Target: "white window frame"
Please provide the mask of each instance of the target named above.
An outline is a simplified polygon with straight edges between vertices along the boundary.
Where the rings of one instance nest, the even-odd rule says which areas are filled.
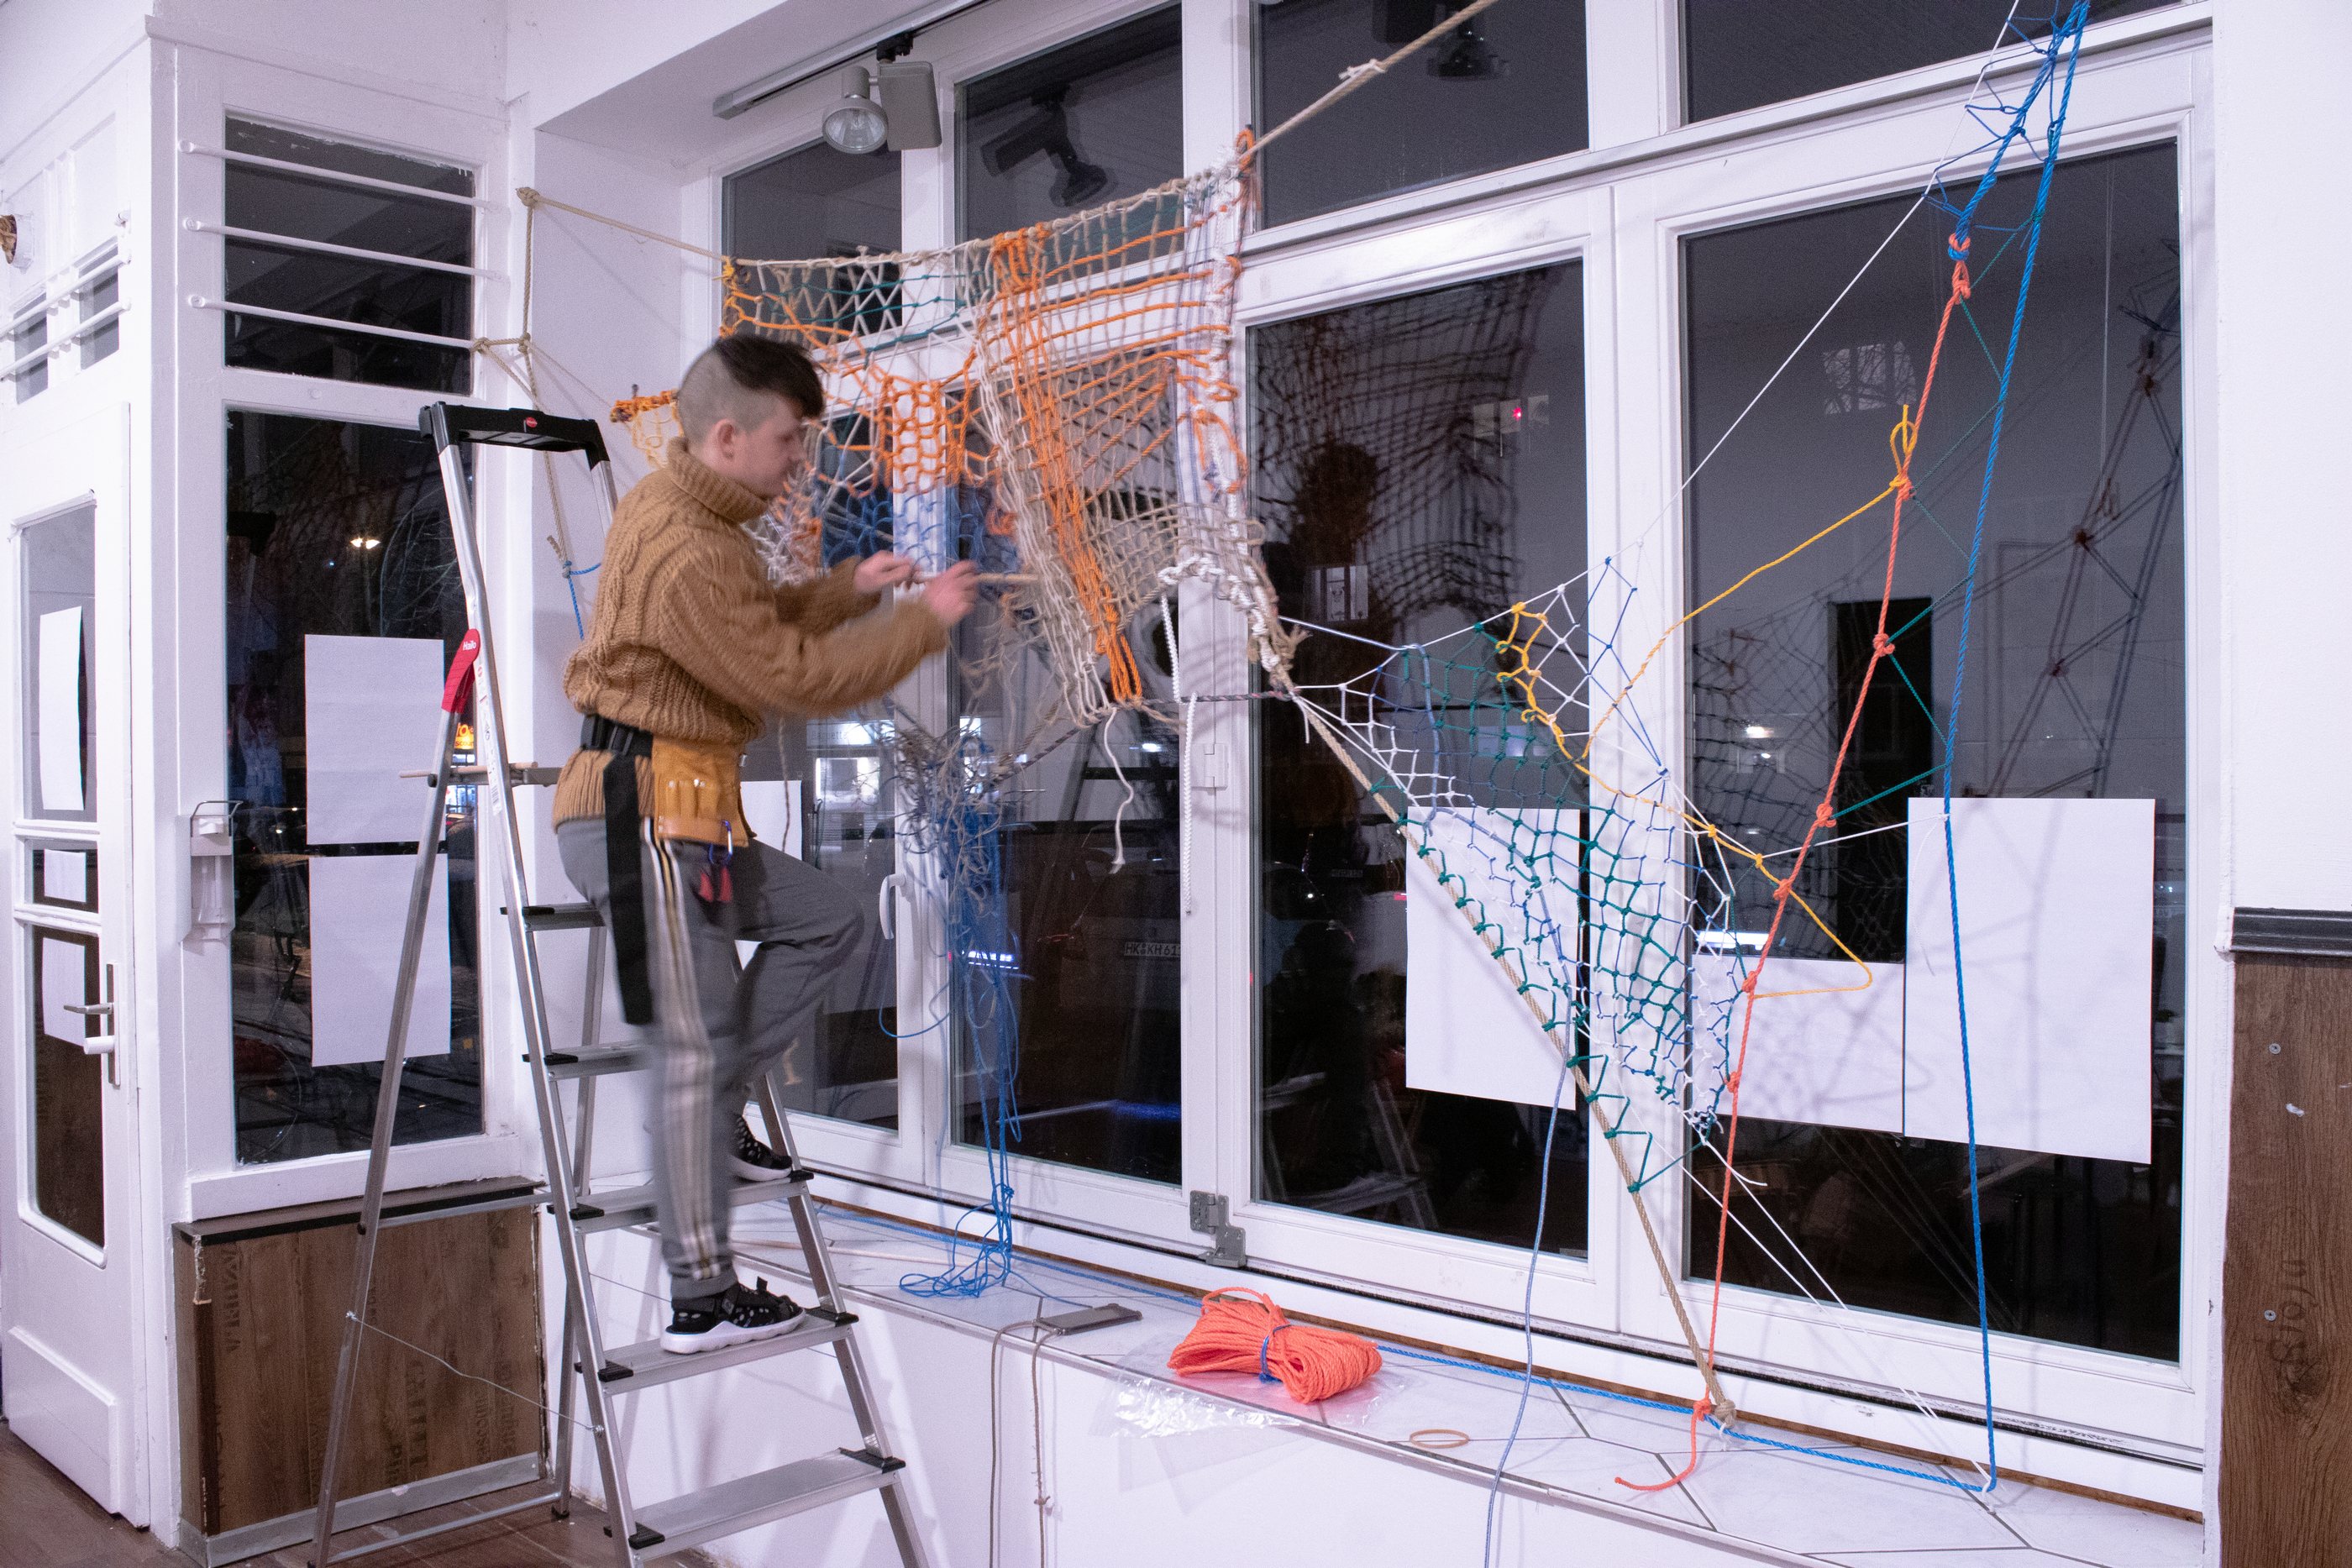
[[[221,798],[228,777],[223,736],[225,421],[231,410],[415,429],[419,408],[434,400],[507,402],[505,382],[477,355],[467,392],[446,393],[231,368],[225,364],[225,312],[195,303],[223,299],[225,160],[202,150],[224,147],[227,119],[237,117],[476,172],[476,267],[504,253],[511,225],[503,112],[353,85],[193,45],[174,44],[177,93],[164,97],[159,198],[171,239],[170,315],[159,361],[159,450],[177,452],[156,483],[173,504],[159,510],[154,533],[157,594],[169,593],[177,638],[159,638],[157,730],[160,853],[152,859],[150,895],[173,933],[186,931],[188,816],[202,802]],[[357,1196],[364,1183],[367,1150],[254,1166],[236,1161],[227,944],[166,939],[157,954],[167,1057],[179,1060],[185,1092],[167,1115],[166,1145],[180,1155],[166,1176],[166,1204],[175,1215],[200,1218]],[[511,966],[496,960],[496,873],[477,883],[482,919],[483,1131],[477,1135],[394,1147],[390,1180],[404,1187],[494,1176],[537,1168],[540,1149],[519,1051],[506,1049],[516,1000]],[[488,453],[477,466],[477,498],[501,626],[528,626],[531,590],[524,545],[509,538],[507,473],[522,460]],[[474,321],[498,321],[507,308],[505,277],[486,269],[475,277]],[[509,714],[530,712],[535,674],[510,655],[504,675]]]
[[[1639,595],[1653,613],[1682,602],[1682,240],[1691,235],[1918,191],[1937,163],[1971,142],[1960,109],[1981,60],[1958,59],[1689,126],[1680,123],[1679,0],[1587,6],[1591,145],[1586,151],[1388,197],[1255,234],[1246,245],[1240,319],[1244,328],[1571,258],[1580,264],[1585,314],[1589,552],[1625,565],[1633,535],[1648,534]],[[1257,1270],[1492,1324],[1517,1316],[1527,1251],[1255,1200],[1255,995],[1231,977],[1253,974],[1255,883],[1250,704],[1202,705],[1194,740],[1229,758],[1221,787],[1193,796],[1193,892],[1183,931],[1183,1181],[1172,1188],[1014,1155],[1015,1213],[1036,1226],[1172,1251],[1200,1249],[1184,1208],[1188,1188],[1226,1195]],[[2094,26],[2086,39],[2065,141],[2068,160],[2168,141],[2177,146],[2182,247],[2190,824],[2188,907],[2201,909],[2220,884],[2221,783],[2211,747],[2224,711],[2211,644],[2220,626],[2210,461],[2213,439],[2209,0],[2189,3]],[[1993,1338],[2005,1465],[2149,1496],[2174,1485],[2148,1476],[2200,1463],[2214,1376],[2199,1327],[2220,1244],[2224,1112],[2215,1051],[2190,1048],[2184,1137],[2179,1362],[2159,1362],[2007,1334]],[[1846,1316],[1769,1291],[1726,1289],[1721,1353],[1744,1404],[1761,1414],[1964,1458],[1982,1448],[1975,1329],[1879,1312]],[[1546,1364],[1622,1384],[1677,1390],[1692,1380],[1666,1299],[1602,1140],[1590,1141],[1589,1253],[1541,1262],[1535,1307]],[[952,1140],[945,1031],[931,1029],[902,1043],[898,1132],[802,1115],[795,1124],[808,1156],[906,1214],[940,1220],[987,1190],[982,1156]],[[954,242],[957,95],[961,83],[1143,12],[1160,0],[998,0],[921,34],[945,98],[942,147],[902,154],[903,245],[919,250]],[[1213,165],[1251,118],[1252,0],[1183,0],[1186,167]],[[716,157],[685,204],[693,241],[717,244],[720,177],[810,142],[840,88],[832,72],[791,90]],[[1234,616],[1190,589],[1181,598],[1192,690],[1239,692],[1248,678]],[[920,899],[901,904],[901,1019],[915,1030],[946,979],[935,913]],[[2190,1042],[2227,1039],[2228,977],[2219,956],[2189,943],[2185,1026]],[[1643,716],[1653,734],[1682,734],[1683,652],[1675,643],[1645,686]],[[1671,1255],[1682,1260],[1684,1184],[1664,1180],[1644,1190]],[[1681,1146],[1679,1124],[1637,1103],[1636,1122]],[[683,319],[716,322],[715,296],[698,284]],[[1949,1418],[1901,1415],[1906,1385]],[[2032,68],[2013,57],[1995,77],[2014,85]],[[914,700],[941,702],[936,675]]]

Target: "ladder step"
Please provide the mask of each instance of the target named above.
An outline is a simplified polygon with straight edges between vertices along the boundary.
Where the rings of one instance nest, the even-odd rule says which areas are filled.
[[[607,1351],[601,1379],[613,1393],[630,1393],[780,1354],[830,1345],[852,1336],[855,1314],[832,1314],[818,1307],[805,1310],[791,1332],[761,1340],[740,1342],[725,1348],[688,1354],[667,1353],[657,1339]]]
[[[583,1233],[612,1229],[652,1221],[656,1216],[656,1199],[652,1185],[580,1194],[578,1228]],[[805,1196],[809,1179],[805,1173],[796,1176],[764,1182],[735,1182],[729,1195],[734,1207]]]
[[[557,904],[525,904],[523,911],[527,928],[535,932],[596,928],[604,924],[602,916],[593,904],[585,902]],[[500,915],[508,912],[502,905]]]
[[[654,1538],[637,1550],[650,1557],[677,1552],[766,1522],[883,1488],[904,1464],[896,1458],[851,1451],[805,1458],[638,1509],[639,1531],[631,1543]]]
[[[550,1051],[545,1058],[550,1076],[559,1081],[572,1080],[637,1071],[651,1065],[647,1045],[629,1041],[569,1051]]]

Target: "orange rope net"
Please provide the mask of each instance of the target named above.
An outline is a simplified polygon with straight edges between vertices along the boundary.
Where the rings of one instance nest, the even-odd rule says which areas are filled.
[[[1245,469],[1232,371],[1233,316],[1245,187],[1237,163],[1056,221],[940,250],[796,261],[722,260],[722,332],[774,332],[807,346],[825,375],[831,402],[807,483],[752,528],[777,580],[802,580],[847,554],[891,547],[936,565],[968,557],[1010,581],[998,612],[1013,637],[971,639],[982,664],[1021,646],[1039,654],[1058,683],[1063,722],[1089,726],[1122,710],[1172,712],[1139,657],[1180,582],[1202,581],[1244,616],[1258,658],[1271,673],[1286,669],[1287,646],[1256,551],[1260,533],[1243,505]],[[625,399],[612,411],[641,450],[657,456],[676,423],[667,395]]]

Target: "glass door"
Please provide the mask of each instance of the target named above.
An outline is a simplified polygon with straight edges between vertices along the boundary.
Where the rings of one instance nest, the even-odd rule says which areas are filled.
[[[141,1507],[129,1417],[140,1375],[136,1151],[131,1042],[131,986],[122,863],[128,787],[124,412],[118,407],[66,426],[23,432],[5,460],[12,478],[5,602],[16,679],[8,684],[15,765],[10,773],[7,1074],[0,1093],[11,1155],[5,1178],[15,1196],[0,1246],[0,1355],[5,1355],[5,1412],[11,1429],[107,1508],[130,1513]]]

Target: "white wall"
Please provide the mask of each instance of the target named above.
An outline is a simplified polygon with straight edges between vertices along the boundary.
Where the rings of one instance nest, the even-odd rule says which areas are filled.
[[[0,162],[15,157],[21,142],[92,82],[107,64],[141,40],[144,0],[12,0],[0,5]]]
[[[2228,748],[2232,805],[2231,903],[2239,906],[2352,909],[2352,840],[2329,821],[2329,799],[2352,770],[2352,725],[2345,722],[2336,674],[2352,653],[2352,618],[2345,614],[2342,586],[2352,574],[2352,536],[2344,493],[2322,477],[2352,415],[2352,387],[2325,369],[2329,317],[2352,246],[2352,209],[2337,197],[2343,159],[2352,148],[2352,97],[2344,88],[2352,61],[2352,8],[2336,0],[2229,0],[2215,10],[2213,53],[2218,288],[2218,519],[2231,603],[2225,639],[2233,725],[2210,742]]]
[[[506,73],[503,0],[149,0],[152,28],[159,34],[211,47],[256,48],[282,62],[309,61],[373,84],[403,80],[435,92],[492,100],[502,99]]]

